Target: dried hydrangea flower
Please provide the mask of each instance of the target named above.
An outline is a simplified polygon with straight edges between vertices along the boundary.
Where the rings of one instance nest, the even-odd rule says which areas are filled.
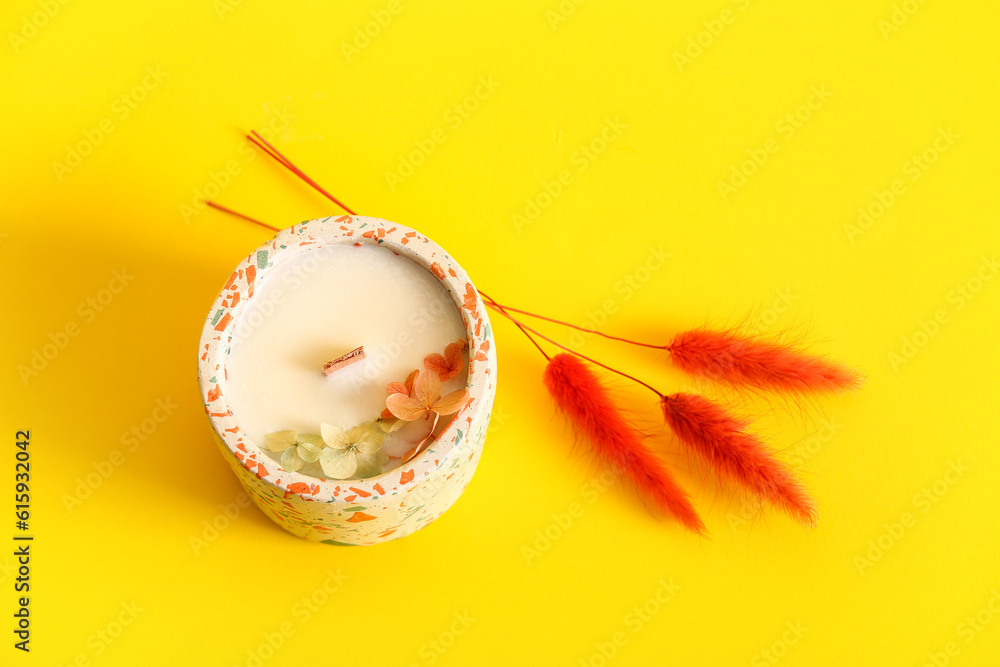
[[[419,372],[416,368],[409,374],[404,383],[396,382],[389,383],[387,387],[387,396],[396,393],[400,393],[410,397],[412,391],[414,382]],[[384,420],[392,419],[393,415],[389,409],[385,408],[380,416]]]
[[[381,417],[375,420],[381,430],[386,433],[392,433],[398,430],[407,424],[408,422],[400,419],[392,418],[387,419]]]
[[[435,353],[427,355],[424,360],[424,365],[427,370],[437,373],[440,380],[445,381],[457,375],[462,369],[464,365],[462,357],[463,352],[467,347],[467,342],[463,339],[459,341],[450,344],[446,347],[444,355]]]
[[[413,421],[432,414],[441,415],[447,415],[457,412],[468,398],[468,391],[463,389],[452,392],[443,397],[440,396],[441,382],[437,373],[432,371],[423,371],[418,374],[414,382],[412,391],[410,396],[400,392],[390,394],[386,400],[387,407],[394,417],[407,421]]]
[[[414,421],[422,417],[433,418],[428,434],[402,458],[404,462],[411,460],[421,453],[434,436],[441,415],[447,415],[457,412],[468,399],[468,389],[463,389],[452,392],[444,397],[440,397],[441,381],[437,372],[430,370],[425,370],[417,375],[410,396],[400,392],[390,393],[386,400],[387,409],[401,421]]]
[[[319,457],[324,445],[323,439],[319,435],[309,434],[297,434],[292,430],[285,430],[265,435],[264,448],[276,452],[282,452],[280,463],[286,471],[295,472],[307,463],[315,462]]]
[[[322,440],[326,446],[319,456],[320,464],[325,474],[335,479],[363,478],[379,474],[383,463],[386,457],[379,452],[385,440],[385,433],[375,421],[363,423],[348,430],[329,424],[321,424]]]

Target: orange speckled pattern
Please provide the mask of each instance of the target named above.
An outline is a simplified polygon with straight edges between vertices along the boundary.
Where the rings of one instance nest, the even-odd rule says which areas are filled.
[[[316,219],[284,229],[245,258],[232,273],[209,312],[198,349],[198,377],[206,413],[221,452],[256,505],[278,525],[303,539],[341,545],[370,545],[404,536],[429,524],[452,505],[471,480],[482,451],[496,389],[496,357],[491,326],[477,291],[462,268],[440,247],[416,231],[380,219],[358,216],[344,216]],[[471,396],[431,446],[415,459],[404,466],[366,480],[325,480],[285,470],[245,437],[227,402],[225,367],[234,326],[242,309],[253,298],[254,288],[277,263],[303,253],[317,253],[329,245],[360,242],[383,246],[426,267],[446,288],[463,317],[471,350],[467,386]]]

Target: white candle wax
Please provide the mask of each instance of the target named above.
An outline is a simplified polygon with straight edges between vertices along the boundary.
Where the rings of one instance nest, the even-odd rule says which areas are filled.
[[[412,261],[379,246],[344,244],[328,246],[287,259],[272,268],[235,323],[226,369],[228,399],[233,415],[250,441],[263,446],[267,434],[285,430],[319,435],[321,422],[347,428],[377,419],[386,406],[386,386],[391,382],[403,382],[414,369],[424,370],[423,358],[432,353],[443,354],[447,345],[467,337],[457,306],[435,276]],[[428,434],[430,422],[419,420],[390,435],[382,451],[392,457],[384,469],[400,464],[399,457]],[[366,358],[325,376],[323,364],[363,345]],[[467,359],[463,357],[463,371],[442,385],[442,394],[465,387]],[[317,464],[312,463],[298,471],[325,477]],[[441,427],[451,418],[444,416]]]

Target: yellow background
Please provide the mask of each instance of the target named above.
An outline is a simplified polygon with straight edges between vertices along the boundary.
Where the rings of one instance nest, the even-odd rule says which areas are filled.
[[[369,0],[331,8],[327,3],[204,2],[150,3],[12,0],[1,9],[2,242],[2,541],[12,545],[14,432],[27,427],[32,435],[32,652],[14,651],[12,546],[0,550],[0,663],[47,665],[246,665],[263,652],[263,664],[872,665],[995,665],[1000,655],[1000,619],[971,631],[967,622],[1000,590],[996,420],[1000,300],[997,180],[1000,10],[994,2],[611,2],[451,3]],[[207,187],[221,202],[282,226],[338,210],[242,142],[243,131],[271,126],[277,146],[356,210],[417,228],[448,248],[484,290],[513,305],[655,341],[707,321],[803,336],[810,348],[857,366],[870,378],[859,394],[792,402],[695,387],[735,402],[796,468],[819,501],[819,528],[812,532],[773,512],[758,513],[657,428],[650,442],[675,466],[712,532],[705,540],[655,518],[631,491],[616,486],[594,495],[599,470],[554,412],[541,383],[542,359],[510,325],[494,320],[501,368],[495,421],[475,480],[454,508],[423,532],[373,548],[334,548],[290,538],[252,507],[226,519],[241,490],[212,443],[196,384],[194,352],[208,306],[239,259],[269,237],[263,229],[195,206]],[[587,340],[580,347],[671,391],[693,385],[661,355]],[[71,322],[80,329],[27,383],[17,371]],[[133,452],[121,438],[156,415],[157,398],[178,406]],[[125,457],[78,505],[65,501],[116,449]],[[622,386],[619,396],[643,425],[656,426],[652,396]],[[135,277],[97,313],[79,305],[103,297],[116,269]],[[347,580],[308,615],[301,605],[337,570]],[[858,236],[856,210],[893,200]],[[611,122],[622,128],[600,151],[582,154]],[[393,188],[386,176],[411,159],[422,163]],[[725,197],[719,190],[735,169],[754,173]],[[655,601],[660,580],[680,587],[668,602]],[[545,194],[564,169],[571,177],[556,198]],[[429,137],[444,135],[431,153],[410,157]],[[656,270],[641,269],[660,249],[671,256]],[[66,172],[69,151],[87,152]],[[934,163],[913,169],[925,150]]]

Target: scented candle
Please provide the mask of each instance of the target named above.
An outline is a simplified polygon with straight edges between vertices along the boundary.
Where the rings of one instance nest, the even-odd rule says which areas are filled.
[[[267,435],[285,430],[318,436],[324,423],[346,430],[377,420],[386,408],[387,386],[393,382],[403,382],[414,369],[423,370],[426,355],[443,352],[450,345],[467,337],[459,310],[437,278],[410,259],[376,244],[334,244],[312,253],[298,254],[274,269],[260,285],[235,324],[227,367],[230,406],[248,439],[266,446]],[[400,465],[403,455],[419,443],[430,427],[421,419],[389,433],[381,450],[388,458],[379,472]],[[460,372],[442,382],[441,396],[466,387],[466,353],[462,352]],[[359,349],[361,358],[326,375],[322,370],[325,362]],[[318,476],[324,475],[318,460],[299,469]]]
[[[404,535],[430,522],[451,505],[469,481],[481,452],[495,389],[496,362],[488,319],[478,294],[460,266],[437,245],[413,230],[374,218],[344,216],[311,221],[282,231],[248,257],[234,271],[206,320],[199,357],[199,376],[209,418],[226,457],[257,504],[280,525],[306,539],[347,544],[369,544]]]

